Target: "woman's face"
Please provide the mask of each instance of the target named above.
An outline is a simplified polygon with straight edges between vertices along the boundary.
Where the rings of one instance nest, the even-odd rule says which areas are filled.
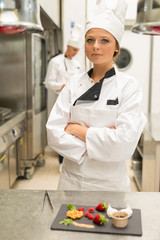
[[[110,67],[113,63],[113,55],[117,48],[116,47],[116,41],[112,34],[103,29],[97,28],[93,28],[88,31],[85,38],[85,48],[86,54],[88,58],[94,65],[97,64],[102,64]]]

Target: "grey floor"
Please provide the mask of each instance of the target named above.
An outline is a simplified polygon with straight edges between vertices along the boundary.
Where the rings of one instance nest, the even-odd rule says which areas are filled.
[[[37,167],[36,166],[35,171],[31,179],[25,180],[27,179],[18,179],[13,186],[12,189],[25,189],[44,190],[56,190],[60,174],[59,173],[59,168],[58,155],[54,152],[48,147],[46,147],[45,152],[45,159],[46,163],[45,164],[43,167]],[[131,167],[131,161],[129,160],[127,161],[128,173],[129,178],[130,176],[131,186],[131,190],[132,192],[136,192],[138,191],[137,187],[133,178],[133,171]]]

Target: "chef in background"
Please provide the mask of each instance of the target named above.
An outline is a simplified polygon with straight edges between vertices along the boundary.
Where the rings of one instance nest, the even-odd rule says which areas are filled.
[[[45,86],[49,91],[58,96],[67,83],[71,78],[74,74],[80,73],[81,69],[80,68],[80,64],[74,57],[78,52],[82,44],[82,29],[81,25],[77,24],[76,24],[73,29],[70,37],[67,44],[67,48],[64,54],[61,54],[57,56],[52,58],[49,63],[45,80]],[[61,172],[62,166],[63,158],[60,154],[59,157],[59,172]]]
[[[48,144],[56,151],[64,156],[64,160],[58,186],[58,190],[71,190],[118,191],[123,191],[125,192],[130,190],[130,181],[127,173],[126,160],[130,159],[135,149],[146,122],[146,118],[142,111],[142,91],[139,82],[133,77],[123,72],[119,71],[114,62],[120,51],[120,43],[124,30],[124,23],[127,6],[125,0],[102,0],[97,3],[97,10],[95,16],[88,21],[86,25],[85,46],[86,57],[93,63],[93,68],[72,78],[60,95],[52,110],[46,126],[47,126]]]

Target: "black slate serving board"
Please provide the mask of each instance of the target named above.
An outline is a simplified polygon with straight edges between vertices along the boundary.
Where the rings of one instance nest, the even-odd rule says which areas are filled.
[[[66,226],[63,224],[59,224],[60,221],[62,221],[67,218],[66,215],[67,211],[67,206],[66,204],[62,204],[60,209],[58,213],[51,226],[52,231],[53,230],[69,231],[88,232],[93,233],[112,234],[127,235],[138,236],[142,236],[142,232],[141,215],[141,210],[139,209],[131,209],[133,210],[133,214],[132,215],[128,220],[128,225],[124,228],[118,228],[114,227],[112,223],[112,219],[107,217],[106,212],[100,212],[103,214],[109,219],[109,222],[104,224],[100,226],[92,222],[93,221],[87,218],[88,217],[83,217],[80,219],[73,220],[79,223],[91,224],[95,225],[95,228],[91,228],[93,229],[79,227],[72,224],[70,224]],[[77,206],[76,204],[77,209],[80,207],[84,207],[85,209],[84,213],[85,212],[90,208],[88,207],[94,207],[95,209],[95,206]],[[99,213],[96,209],[93,214],[94,216]]]

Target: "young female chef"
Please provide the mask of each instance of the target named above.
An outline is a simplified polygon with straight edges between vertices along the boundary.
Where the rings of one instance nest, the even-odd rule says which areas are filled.
[[[107,0],[104,7],[103,1],[97,7],[99,11],[96,16],[88,22],[86,27],[85,44],[86,55],[93,64],[93,69],[74,78],[64,88],[52,110],[47,123],[48,143],[55,151],[64,156],[63,168],[60,177],[58,188],[60,190],[91,190],[122,191],[129,191],[129,179],[127,175],[126,164],[126,160],[132,156],[146,121],[141,109],[142,95],[141,89],[137,81],[132,77],[118,71],[113,62],[113,59],[119,51],[119,43],[121,39],[124,28],[123,22],[126,10],[126,5],[124,0],[115,1],[111,0]]]

